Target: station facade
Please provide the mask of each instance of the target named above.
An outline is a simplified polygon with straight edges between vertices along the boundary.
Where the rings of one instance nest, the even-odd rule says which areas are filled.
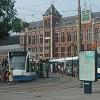
[[[78,44],[77,38],[78,26],[78,22],[77,17],[79,16],[62,17],[62,15],[58,12],[54,6],[55,5],[51,5],[43,15],[43,20],[35,22],[30,23],[28,28],[23,31],[20,40],[21,40],[20,43],[23,47],[24,49],[29,50],[36,53],[37,57],[38,60],[40,58],[45,59],[50,59],[70,57],[76,56],[78,55],[77,48],[77,42]],[[83,50],[93,50],[91,49],[100,47],[100,14],[99,12],[95,13],[92,13],[91,10],[84,9],[84,11],[82,11],[82,20],[81,18],[82,26],[82,33],[81,31],[82,37],[82,46]]]
[[[55,5],[51,5],[43,15],[43,20],[29,23],[29,24],[28,28],[25,28],[24,32],[23,30],[20,36],[20,43],[17,44],[21,45],[19,46],[25,50],[28,50],[33,52],[36,53],[37,60],[38,59],[52,59],[70,57],[74,57],[78,55],[77,48],[78,38],[77,40],[78,24],[78,20],[77,15],[75,16],[64,17],[58,12],[54,6]],[[92,13],[91,10],[84,9],[84,11],[82,11],[82,16],[81,20],[82,26],[82,32],[81,30],[82,38],[81,36],[82,42],[82,46],[83,50],[92,50],[93,48],[98,49],[96,48],[100,48],[100,12],[98,12]],[[1,52],[0,56],[4,56],[2,55],[6,53],[4,53]],[[4,50],[2,51],[4,52]],[[0,47],[1,48],[3,47]]]

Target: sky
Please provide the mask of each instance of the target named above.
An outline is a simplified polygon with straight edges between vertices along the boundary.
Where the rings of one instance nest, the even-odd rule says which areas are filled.
[[[54,4],[55,8],[59,11],[62,16],[63,14],[63,17],[72,16],[77,15],[77,12],[78,0],[14,0],[16,1],[15,6],[16,11],[17,9],[17,16],[23,20],[28,22],[32,22],[42,20],[43,17],[42,16],[46,10],[50,7],[51,3]],[[91,4],[91,8],[93,12],[100,12],[100,0],[81,0],[81,8],[84,9],[84,1],[86,2],[86,6],[89,10]]]

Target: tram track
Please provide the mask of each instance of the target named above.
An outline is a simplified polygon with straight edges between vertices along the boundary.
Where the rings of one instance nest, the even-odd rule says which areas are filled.
[[[9,90],[9,88],[5,90],[0,92],[0,94],[3,93],[19,93],[17,94],[24,93],[32,93],[36,92],[49,91],[55,91],[63,89],[67,89],[76,88],[80,85],[78,84],[69,84],[65,85],[65,83],[61,85],[56,84],[58,85],[55,84],[54,86],[54,84],[52,85],[45,86],[41,87],[42,86],[36,87],[30,88],[32,87],[28,88],[22,88],[24,89],[20,88],[15,89],[13,88]]]
[[[35,92],[48,91],[53,91],[57,90],[55,91],[62,89],[66,89],[75,88],[79,86],[79,83],[75,83],[74,85],[73,81],[68,81],[64,80],[59,82],[54,83],[50,83],[46,84],[46,83],[41,85],[41,83],[39,86],[39,84],[35,86],[35,84],[31,85],[33,84],[29,85],[28,83],[29,86],[26,86],[26,84],[16,85],[18,86],[15,85],[13,85],[10,87],[11,86],[3,88],[3,92],[2,90],[0,93],[8,93],[6,92],[13,93],[24,93],[24,91],[31,93]]]

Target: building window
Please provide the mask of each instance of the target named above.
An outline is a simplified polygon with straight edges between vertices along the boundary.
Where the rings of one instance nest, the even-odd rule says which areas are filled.
[[[33,50],[33,52],[36,52],[36,47],[34,47]]]
[[[61,42],[64,42],[65,40],[64,32],[61,32]]]
[[[65,52],[65,47],[61,47],[61,52]]]
[[[43,38],[40,38],[40,44],[43,44]]]
[[[44,57],[43,56],[43,54],[40,54],[40,58]]]
[[[55,52],[58,52],[58,47],[55,47]]]
[[[40,36],[36,35],[36,44],[40,43],[39,42],[39,37]]]
[[[67,49],[68,53],[69,52],[71,51],[71,47],[69,46]]]
[[[95,33],[99,33],[99,28],[96,28],[95,31]]]
[[[77,35],[74,35],[74,41],[77,41]]]
[[[50,39],[45,39],[45,43],[50,43]]]
[[[55,57],[58,57],[58,53],[55,53]]]
[[[87,50],[91,50],[91,44],[87,44]]]
[[[45,32],[45,37],[50,37],[50,32]]]
[[[91,40],[91,33],[87,33],[87,40]]]
[[[39,34],[41,35],[39,36],[43,38],[43,34]]]
[[[32,44],[35,44],[35,36],[36,35],[32,36]]]
[[[54,38],[56,44],[58,41],[58,34],[60,33],[55,33],[55,40]]]
[[[68,42],[71,41],[71,35],[69,35],[68,34],[67,39]]]
[[[49,46],[45,46],[45,50],[50,50]]]
[[[31,36],[29,36],[29,44],[31,44]]]
[[[65,50],[65,47],[61,47],[61,57],[65,57],[65,52],[64,54]]]
[[[50,26],[50,19],[44,21],[44,26],[45,28],[49,28]]]
[[[43,52],[43,47],[40,47],[40,52]]]
[[[45,57],[49,57],[49,54],[45,54]]]
[[[40,34],[40,44],[43,44],[43,34]]]
[[[55,37],[55,43],[58,43],[58,37]]]
[[[61,53],[61,57],[65,57],[65,53]]]
[[[71,57],[71,53],[68,53],[68,57]]]
[[[87,33],[90,33],[91,31],[91,29],[87,29]]]

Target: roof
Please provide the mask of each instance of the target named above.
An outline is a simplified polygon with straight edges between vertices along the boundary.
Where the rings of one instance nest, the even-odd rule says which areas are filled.
[[[75,25],[77,24],[77,16],[71,16],[67,17],[64,17],[60,19],[60,21],[56,26],[56,27],[60,26],[58,27],[62,26]]]
[[[65,26],[72,25],[77,25],[77,19],[78,15],[73,16],[63,17],[62,16],[56,9],[54,6],[55,5],[51,5],[46,11],[43,15],[43,16],[47,16],[51,15],[51,11],[52,13],[52,15],[57,16],[58,16],[60,20],[58,23],[56,23],[55,27]],[[42,29],[43,27],[43,20],[39,21],[37,21],[35,22],[29,23],[29,29],[35,30],[38,29]],[[91,18],[92,16],[92,20],[93,18],[95,21],[96,22],[100,21],[100,12],[94,12],[90,14],[92,14]]]
[[[92,19],[95,19],[95,23],[96,22],[100,21],[100,12],[93,12],[92,15]]]
[[[17,36],[11,36],[5,39],[0,41],[0,46],[8,45],[19,44],[20,44],[20,35],[15,35]]]
[[[29,23],[29,27],[28,25],[29,29],[37,30],[35,29],[42,29],[43,27],[43,21],[41,20],[42,21],[38,21]]]
[[[21,44],[16,44],[12,45],[0,46],[0,53],[3,52],[3,53],[6,52],[4,53],[11,51],[22,51],[24,49],[19,45]]]
[[[62,15],[58,12],[54,6],[55,5],[51,5],[44,14],[43,16],[46,16],[51,15],[52,12],[52,15],[61,17]]]

